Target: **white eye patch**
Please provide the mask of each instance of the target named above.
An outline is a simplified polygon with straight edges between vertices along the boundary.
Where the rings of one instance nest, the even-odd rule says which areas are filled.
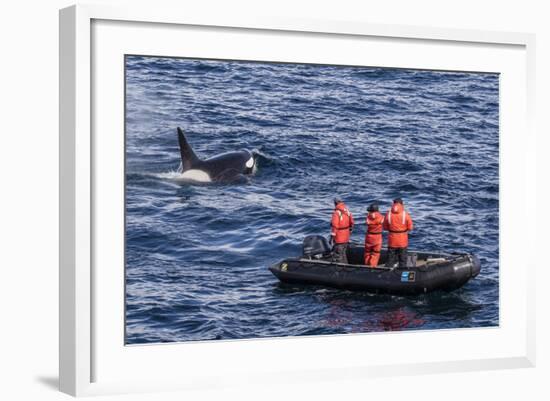
[[[254,159],[252,156],[246,163],[246,167],[248,168],[252,168],[254,165]]]

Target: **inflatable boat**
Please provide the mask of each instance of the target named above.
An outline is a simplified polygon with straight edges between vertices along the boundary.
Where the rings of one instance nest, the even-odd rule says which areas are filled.
[[[298,257],[288,258],[272,265],[268,268],[281,282],[286,283],[319,285],[355,291],[361,291],[402,295],[411,295],[427,293],[438,290],[451,291],[461,287],[480,273],[480,261],[476,256],[469,254],[453,254],[413,251],[409,250],[406,267],[391,266],[386,268],[387,251],[382,250],[378,267],[363,266],[364,247],[358,244],[350,244],[347,252],[348,264],[332,262],[332,250],[327,239],[321,236],[309,236],[304,239],[302,255]]]

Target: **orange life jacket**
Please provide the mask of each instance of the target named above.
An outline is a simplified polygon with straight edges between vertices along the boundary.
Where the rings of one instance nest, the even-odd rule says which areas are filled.
[[[347,208],[343,202],[339,202],[336,206],[334,211],[332,215],[331,224],[331,234],[333,237],[336,244],[348,243],[350,238],[350,232],[354,225],[353,217],[351,213]]]
[[[382,243],[382,238],[383,224],[384,218],[379,212],[375,211],[376,212],[370,212],[367,214],[366,221],[367,229],[365,237],[365,244],[369,244],[372,245]]]
[[[394,203],[391,209],[387,213],[383,223],[383,228],[389,231],[388,240],[388,247],[393,248],[404,248],[408,246],[408,231],[413,230],[413,222],[409,214],[404,209],[403,205],[399,203]]]

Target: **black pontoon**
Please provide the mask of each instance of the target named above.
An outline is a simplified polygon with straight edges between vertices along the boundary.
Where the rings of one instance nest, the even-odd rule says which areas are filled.
[[[461,287],[472,278],[476,277],[480,271],[480,260],[475,256],[470,254],[438,253],[415,251],[409,251],[407,267],[401,268],[396,266],[386,267],[387,252],[382,250],[379,264],[376,268],[363,265],[364,247],[358,244],[350,244],[347,254],[348,264],[332,262],[332,252],[327,240],[321,236],[309,236],[304,239],[302,256],[285,259],[269,267],[270,271],[281,281],[285,283],[320,285],[342,289],[404,295],[410,295],[426,293],[437,290],[451,291]]]

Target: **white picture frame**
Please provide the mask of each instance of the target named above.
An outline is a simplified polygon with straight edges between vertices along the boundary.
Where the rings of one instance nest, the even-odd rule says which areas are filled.
[[[60,10],[60,390],[69,394],[84,395],[175,389],[197,389],[245,383],[250,380],[266,383],[272,376],[284,381],[405,374],[411,370],[423,373],[535,366],[534,264],[529,247],[520,254],[506,246],[510,238],[508,219],[513,205],[527,211],[527,232],[533,232],[535,219],[529,218],[528,197],[535,195],[535,135],[533,130],[534,94],[534,34],[492,32],[407,26],[376,25],[363,22],[300,20],[260,17],[249,15],[238,18],[218,15],[187,15],[184,10],[169,10],[152,7],[113,8],[106,6],[79,5]],[[244,37],[259,34],[274,52],[279,43],[292,50],[290,42],[313,41],[329,46],[331,40],[384,42],[389,47],[403,42],[429,55],[436,51],[463,52],[470,58],[469,70],[490,71],[504,74],[504,103],[501,107],[501,240],[501,323],[499,328],[320,337],[230,341],[127,347],[121,341],[120,323],[125,319],[118,306],[106,313],[105,302],[124,303],[120,288],[124,281],[116,267],[110,275],[96,272],[98,265],[121,264],[115,252],[97,253],[97,234],[116,239],[120,231],[107,232],[101,218],[104,203],[97,195],[105,181],[100,179],[105,163],[112,163],[109,167],[120,168],[119,158],[120,149],[94,137],[94,128],[101,127],[102,107],[120,114],[119,81],[113,83],[118,95],[110,97],[114,104],[94,102],[96,88],[91,84],[105,79],[101,68],[113,66],[102,51],[117,57],[124,51],[125,41],[138,36],[140,30],[149,29],[139,45],[151,54],[172,55],[168,43],[161,48],[159,39],[184,30],[192,26],[207,48],[209,34],[232,41],[234,34]],[[459,342],[456,352],[425,357],[399,346],[410,341],[436,344],[444,339]],[[368,358],[351,356],[343,358],[335,351],[344,347],[377,348],[389,345],[398,351],[386,360],[371,351]],[[423,68],[429,66],[395,54],[386,54],[385,64],[397,67]],[[205,369],[199,359],[211,360],[220,353],[227,360],[244,360],[241,364]],[[277,356],[279,347],[308,358],[308,364],[297,359],[289,370]],[[226,46],[223,54],[234,59],[251,57],[244,46]],[[522,271],[513,295],[508,266],[520,263]],[[181,355],[187,355],[187,365],[172,375],[167,371]],[[450,57],[433,64],[443,69],[464,68]],[[146,371],[146,367],[163,361],[167,370]],[[314,356],[322,348],[326,351],[323,362]],[[283,56],[264,54],[263,59],[280,60]],[[115,189],[120,183],[115,180],[106,184]],[[102,300],[98,301],[96,292],[101,286]],[[294,61],[297,56],[290,52],[287,60]],[[516,152],[516,160],[508,159],[510,152]],[[512,90],[519,94],[513,100],[509,95]],[[120,116],[111,119],[119,127]],[[198,49],[188,55],[197,56],[202,50]],[[492,51],[494,55],[484,56],[485,51]],[[520,184],[523,191],[512,191]],[[485,341],[477,349],[474,344]],[[261,360],[271,360],[269,366]]]

